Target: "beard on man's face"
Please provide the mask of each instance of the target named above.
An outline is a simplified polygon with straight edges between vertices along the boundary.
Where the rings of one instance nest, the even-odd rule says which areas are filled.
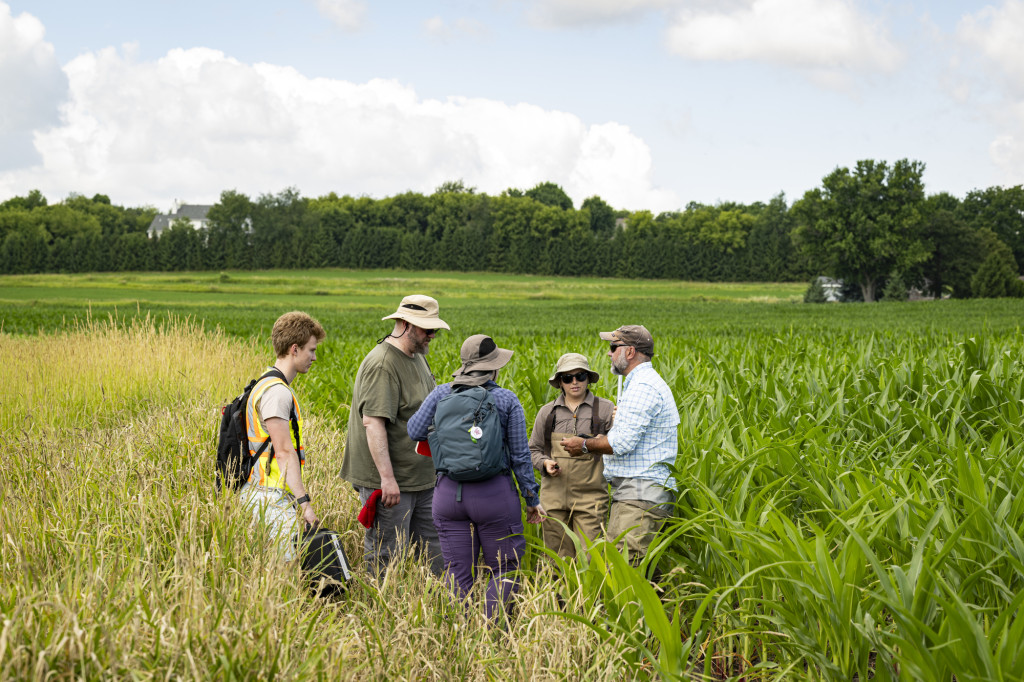
[[[431,338],[425,331],[415,326],[411,325],[409,331],[411,340],[413,341],[413,352],[425,355],[429,353],[429,345]]]

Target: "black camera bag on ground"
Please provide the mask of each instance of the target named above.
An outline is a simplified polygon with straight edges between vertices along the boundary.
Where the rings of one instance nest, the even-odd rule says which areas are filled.
[[[347,591],[352,572],[349,562],[342,547],[341,540],[337,533],[322,527],[314,527],[306,532],[299,544],[302,569],[314,595],[318,597],[341,596]]]

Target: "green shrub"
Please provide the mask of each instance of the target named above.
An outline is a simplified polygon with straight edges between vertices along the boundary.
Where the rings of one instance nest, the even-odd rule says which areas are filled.
[[[803,299],[804,303],[826,303],[827,301],[826,293],[820,277],[814,277],[804,295]]]

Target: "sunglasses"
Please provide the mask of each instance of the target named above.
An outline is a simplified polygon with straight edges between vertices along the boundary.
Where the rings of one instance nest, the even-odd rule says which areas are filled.
[[[585,371],[580,371],[574,374],[562,374],[560,377],[561,382],[565,384],[571,384],[574,378],[577,382],[583,383],[589,379],[589,374]]]
[[[611,345],[610,346],[610,352],[613,353],[619,348],[629,346],[629,344],[613,344]]]

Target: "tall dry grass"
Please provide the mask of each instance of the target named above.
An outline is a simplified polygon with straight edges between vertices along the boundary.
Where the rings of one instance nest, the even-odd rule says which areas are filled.
[[[250,516],[232,496],[216,497],[213,491],[213,453],[219,407],[270,359],[269,348],[230,338],[184,319],[157,327],[150,319],[122,326],[111,321],[86,323],[63,333],[23,338],[0,335],[0,354],[9,379],[0,407],[0,567],[0,679],[414,679],[609,680],[648,675],[654,668],[631,648],[635,635],[600,635],[582,622],[546,615],[563,607],[582,611],[588,598],[565,588],[547,566],[526,581],[515,612],[504,627],[487,627],[478,598],[464,611],[435,578],[411,557],[399,562],[380,583],[360,575],[347,598],[333,603],[309,598],[296,567],[277,562],[263,528],[250,526]],[[361,567],[362,528],[356,524],[357,496],[337,476],[345,435],[312,414],[308,420],[309,484],[325,524],[342,532],[349,559]],[[295,383],[301,400],[302,378]]]

